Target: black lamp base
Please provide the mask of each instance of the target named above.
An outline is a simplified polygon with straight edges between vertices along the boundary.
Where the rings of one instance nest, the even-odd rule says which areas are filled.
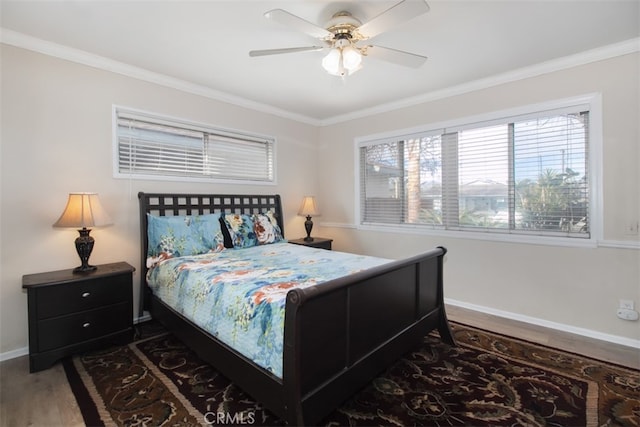
[[[307,235],[304,239],[304,241],[308,242],[312,242],[314,239],[310,236],[312,228],[313,228],[313,223],[311,219],[311,216],[308,215],[304,224]]]
[[[94,239],[89,234],[91,230],[85,227],[78,231],[80,235],[76,238],[75,243],[77,252],[81,260],[81,265],[77,267],[72,271],[75,273],[83,273],[96,270],[97,266],[89,265],[88,261],[94,245]]]
[[[95,271],[97,268],[97,266],[86,264],[88,265],[82,265],[77,267],[73,269],[73,273],[84,273],[92,271]]]

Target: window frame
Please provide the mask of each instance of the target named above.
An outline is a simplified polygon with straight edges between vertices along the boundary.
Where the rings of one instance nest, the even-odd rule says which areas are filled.
[[[277,185],[277,141],[275,137],[251,132],[227,128],[193,121],[118,105],[112,105],[112,149],[113,177],[118,179],[141,180],[151,180],[181,182],[257,185]],[[271,144],[271,171],[272,179],[259,180],[251,179],[240,179],[206,176],[185,176],[168,174],[153,174],[122,172],[120,170],[118,121],[119,113],[147,118],[157,124],[180,127],[196,132],[201,132],[220,135],[222,137],[228,136],[232,138],[236,136],[240,138],[245,137],[253,139],[262,139]],[[202,165],[206,168],[206,164]]]
[[[602,101],[600,93],[592,93],[579,96],[531,104],[438,122],[354,138],[354,168],[355,207],[355,228],[360,230],[415,234],[442,237],[557,246],[582,247],[597,247],[597,242],[602,240],[603,220],[602,185],[603,156],[602,151]],[[585,105],[589,113],[589,123],[587,153],[587,162],[589,174],[589,198],[590,238],[576,238],[561,236],[519,234],[496,231],[472,230],[453,230],[437,228],[423,224],[363,224],[361,204],[361,165],[360,150],[363,146],[409,139],[412,136],[438,133],[444,130],[457,130],[467,127],[494,122],[506,122],[512,118],[538,114],[548,111],[561,110]]]

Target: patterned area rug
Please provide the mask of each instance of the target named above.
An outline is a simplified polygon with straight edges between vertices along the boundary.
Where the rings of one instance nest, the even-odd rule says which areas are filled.
[[[422,347],[404,357],[328,416],[321,424],[331,426],[634,426],[640,425],[640,371],[628,369],[458,324],[451,325],[459,345],[454,347],[441,343],[436,333],[425,337]],[[78,356],[65,362],[67,376],[88,425],[148,426],[249,425],[283,425],[281,421],[263,408],[194,354],[172,335],[163,333],[125,346]]]

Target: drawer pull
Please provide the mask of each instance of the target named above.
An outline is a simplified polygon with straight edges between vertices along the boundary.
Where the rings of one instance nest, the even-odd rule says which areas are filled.
[[[82,325],[84,329],[85,328],[87,328],[91,325],[89,324],[91,323],[87,322]]]
[[[88,292],[84,292],[82,295],[83,298],[86,298],[90,296],[90,293]]]

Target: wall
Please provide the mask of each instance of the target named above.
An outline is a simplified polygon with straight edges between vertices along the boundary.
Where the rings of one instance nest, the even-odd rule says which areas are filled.
[[[138,191],[280,193],[284,198],[285,236],[298,237],[304,234],[303,218],[295,216],[302,196],[316,191],[316,163],[304,163],[299,160],[313,157],[317,140],[316,127],[231,105],[134,79],[1,44],[2,100],[0,160],[1,177],[0,238],[0,354],[24,353],[27,343],[27,298],[21,287],[21,275],[75,267],[79,261],[73,242],[78,231],[51,228],[65,206],[68,192],[94,191],[99,193],[103,204],[114,221],[114,226],[91,231],[96,243],[91,258],[93,265],[124,260],[139,269],[139,248]],[[112,171],[112,103],[204,123],[275,136],[277,141],[277,186],[261,186],[202,184],[114,179]],[[141,278],[136,274],[133,281],[137,286]]]
[[[27,344],[26,294],[20,289],[23,274],[75,267],[79,263],[73,244],[77,232],[50,228],[63,209],[69,191],[97,191],[115,223],[112,227],[91,231],[97,242],[90,261],[100,263],[124,260],[137,267],[139,262],[138,191],[277,192],[283,195],[287,237],[303,236],[302,219],[295,215],[303,194],[317,194],[323,215],[315,219],[314,235],[333,236],[335,249],[394,258],[404,257],[441,244],[449,249],[445,265],[446,297],[453,302],[534,320],[634,344],[640,341],[638,322],[625,322],[614,317],[619,298],[635,300],[640,306],[640,253],[636,237],[624,234],[625,223],[640,219],[639,131],[640,111],[639,54],[629,55],[422,104],[374,116],[318,128],[100,70],[0,44],[2,97],[0,158],[0,355],[7,357],[23,353]],[[604,237],[597,250],[540,246],[357,230],[354,225],[354,138],[592,92],[602,92],[604,119]],[[276,136],[278,145],[278,184],[274,186],[246,186],[122,180],[112,178],[111,104],[122,105],[201,122]],[[312,157],[318,159],[310,165],[299,160]]]
[[[335,249],[393,258],[414,254],[437,245],[445,245],[449,250],[445,265],[445,297],[451,301],[512,317],[530,320],[633,345],[640,346],[640,330],[638,323],[620,320],[615,314],[620,299],[631,299],[640,306],[640,253],[637,236],[625,235],[625,225],[640,219],[640,136],[639,129],[640,107],[640,54],[631,54],[426,103],[386,113],[320,128],[318,160],[320,164],[333,166],[320,169],[319,203],[323,214],[317,234],[335,238]],[[601,93],[603,102],[603,200],[604,204],[603,239],[597,249],[582,249],[436,237],[420,234],[363,231],[355,229],[354,138],[451,120],[551,100],[578,96],[595,92]]]

